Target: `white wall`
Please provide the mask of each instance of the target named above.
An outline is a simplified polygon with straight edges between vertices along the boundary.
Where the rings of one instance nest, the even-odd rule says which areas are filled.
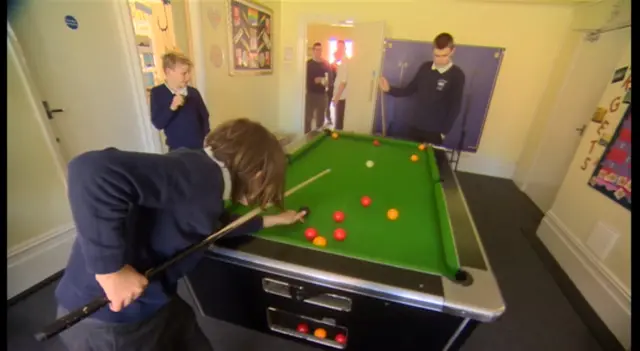
[[[592,140],[599,140],[598,130],[600,124],[591,122],[588,127],[559,190],[556,198],[538,230],[538,235],[592,306],[625,347],[630,347],[631,261],[631,212],[602,194],[587,184],[604,150],[604,146],[598,145],[591,151]],[[609,110],[605,118],[610,124],[604,132],[612,134],[623,116],[626,105],[622,105],[617,111],[611,111],[610,107],[614,99],[625,96],[623,82],[611,83],[613,69],[607,79],[607,87],[598,105]],[[615,68],[630,66],[631,60],[631,46],[629,41]],[[603,235],[603,242],[592,241],[597,237],[599,224],[605,226],[612,233]],[[591,158],[585,170],[581,169],[587,156]],[[604,250],[610,244],[610,251]],[[627,78],[631,74],[629,68]]]
[[[60,270],[66,262],[69,245],[73,236],[71,215],[67,200],[65,183],[62,172],[58,167],[52,150],[45,137],[45,133],[40,120],[41,107],[34,98],[24,71],[16,54],[16,48],[11,44],[8,37],[7,44],[7,148],[7,212],[8,282],[7,291],[8,299]],[[51,248],[62,248],[61,255],[56,254]]]

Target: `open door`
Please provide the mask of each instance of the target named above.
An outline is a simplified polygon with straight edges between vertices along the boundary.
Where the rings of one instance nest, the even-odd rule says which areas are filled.
[[[379,96],[378,79],[382,65],[385,27],[384,22],[374,22],[372,23],[356,23],[353,29],[351,37],[353,44],[353,56],[350,61],[347,82],[348,94],[346,100],[344,130],[353,132],[371,134],[373,130],[373,125],[376,100]]]

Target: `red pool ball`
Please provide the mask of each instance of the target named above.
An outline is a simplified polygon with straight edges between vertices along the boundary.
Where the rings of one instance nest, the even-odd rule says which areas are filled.
[[[334,339],[335,339],[335,341],[341,344],[346,344],[346,336],[342,334],[337,334]]]
[[[335,211],[333,215],[333,219],[337,222],[339,223],[345,220],[345,214],[341,211]]]
[[[318,236],[318,233],[316,229],[312,228],[307,228],[304,233],[306,239],[310,241],[313,241],[314,238]]]
[[[375,146],[379,146],[380,144],[380,143],[377,139],[373,141],[373,145]]]
[[[338,240],[336,241],[341,241],[345,240],[346,236],[346,232],[344,229],[340,228],[334,230],[334,239]]]
[[[296,329],[299,333],[307,334],[309,331],[309,327],[304,323],[299,323]]]
[[[362,206],[366,207],[370,206],[372,201],[370,197],[366,196],[364,196],[361,198],[361,202]]]

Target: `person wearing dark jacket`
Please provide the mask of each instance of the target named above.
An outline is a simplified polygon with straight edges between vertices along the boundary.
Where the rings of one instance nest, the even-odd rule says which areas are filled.
[[[69,350],[98,351],[146,351],[169,350],[209,351],[213,349],[198,326],[192,308],[177,295],[177,281],[192,269],[205,254],[197,252],[172,266],[156,279],[147,282],[144,272],[165,262],[179,252],[201,241],[238,217],[225,212],[225,200],[252,206],[265,206],[270,203],[282,208],[287,157],[276,137],[261,125],[244,118],[223,123],[207,136],[204,148],[197,150],[181,149],[165,154],[156,154],[121,151],[113,148],[85,153],[73,159],[68,166],[68,195],[77,234],[64,274],[55,291],[59,318],[105,295],[111,304],[59,335]],[[285,211],[275,215],[258,216],[225,235],[230,237],[257,232],[263,228],[300,222],[305,212]],[[218,282],[223,290],[225,282]]]
[[[166,82],[151,89],[150,96],[151,119],[154,127],[164,132],[166,139],[166,144],[170,151],[180,148],[197,149],[202,149],[205,136],[210,132],[209,113],[202,97],[198,90],[188,85],[193,64],[189,58],[179,53],[169,52],[163,56],[162,61]]]
[[[406,87],[391,87],[385,77],[380,77],[380,89],[394,97],[404,97],[419,94],[418,106],[411,119],[403,129],[400,136],[410,140],[440,145],[451,130],[461,109],[465,80],[465,73],[452,62],[451,58],[455,50],[453,38],[449,33],[440,33],[433,41],[433,60],[423,63],[417,73]]]

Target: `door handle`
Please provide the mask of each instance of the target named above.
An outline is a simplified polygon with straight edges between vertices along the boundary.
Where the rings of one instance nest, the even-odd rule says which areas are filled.
[[[51,109],[47,101],[42,101],[43,106],[47,115],[48,119],[50,119],[50,120],[54,118],[53,114],[55,113],[59,113],[64,112],[64,109]]]
[[[585,123],[582,127],[578,128],[576,128],[576,130],[579,134],[581,136],[583,135],[586,129],[587,125]]]

